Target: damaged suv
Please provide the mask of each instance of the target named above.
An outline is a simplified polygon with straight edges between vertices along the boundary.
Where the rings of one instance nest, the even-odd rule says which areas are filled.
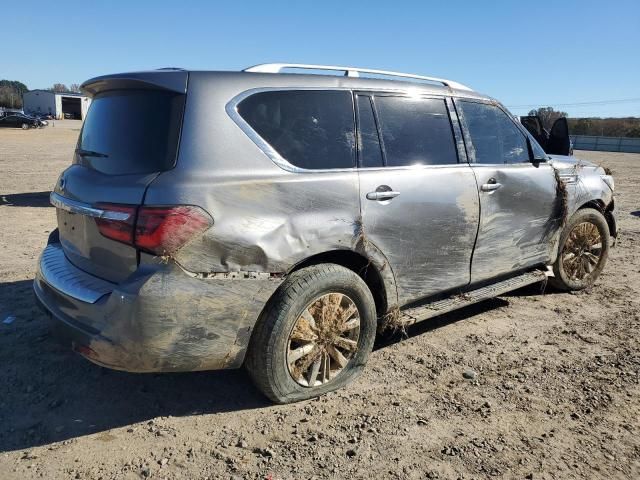
[[[589,288],[603,269],[615,230],[613,179],[600,167],[566,156],[567,139],[548,142],[559,150],[545,152],[530,133],[496,101],[451,80],[367,69],[295,64],[266,64],[238,72],[203,72],[175,69],[101,76],[82,84],[93,102],[80,134],[72,165],[62,173],[50,197],[59,222],[40,258],[34,286],[37,299],[73,350],[99,365],[134,372],[187,371],[245,367],[261,391],[277,403],[307,399],[344,386],[363,370],[379,328],[404,326],[546,279],[566,290]]]

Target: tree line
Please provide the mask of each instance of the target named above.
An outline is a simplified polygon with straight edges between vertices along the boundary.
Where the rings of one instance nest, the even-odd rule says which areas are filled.
[[[556,119],[562,117],[567,117],[570,135],[608,136],[615,137],[640,137],[640,117],[606,118],[593,117],[579,118],[568,118],[568,113],[561,111],[557,111],[550,107],[542,107],[542,108],[531,110],[528,115],[535,115],[539,116],[543,125],[547,130],[550,129]]]
[[[26,85],[18,81],[4,80],[0,80],[0,107],[20,109],[22,106],[22,94],[29,90]]]
[[[0,82],[0,107],[15,109],[21,109],[23,106],[22,95],[29,90],[27,86],[21,82],[18,81],[2,79]],[[58,93],[80,93],[80,85],[75,83],[68,86],[61,83],[56,83],[46,90],[49,90]]]

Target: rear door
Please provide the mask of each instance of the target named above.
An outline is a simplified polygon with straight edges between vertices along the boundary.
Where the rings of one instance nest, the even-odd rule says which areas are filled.
[[[387,259],[396,279],[400,304],[405,304],[447,290],[468,285],[470,277],[470,261],[477,229],[479,212],[478,195],[473,172],[464,159],[464,149],[458,150],[457,145],[462,143],[459,132],[456,138],[449,114],[448,101],[443,97],[421,98],[384,94],[363,93],[356,95],[358,124],[360,198],[363,227],[366,239],[380,249]]]
[[[19,117],[15,115],[11,115],[4,118],[5,126],[10,127],[17,127],[21,126],[22,123]]]
[[[466,100],[456,100],[456,106],[462,121],[468,155],[477,179],[481,210],[480,224],[471,269],[471,282],[477,282],[547,262],[551,254],[551,241],[558,224],[556,216],[556,186],[554,173],[550,165],[542,159],[544,155],[536,155],[541,160],[533,161],[526,135],[517,125],[515,121],[496,105],[485,102]]]
[[[135,247],[101,236],[94,217],[80,213],[88,208],[111,209],[110,204],[137,206],[142,203],[147,185],[161,172],[173,168],[176,160],[185,99],[187,72],[159,72],[136,78],[126,77],[99,78],[85,86],[93,96],[93,100],[79,137],[72,166],[63,172],[55,187],[58,224],[62,246],[68,259],[78,267],[94,275],[116,282],[123,280],[137,268],[137,252]]]

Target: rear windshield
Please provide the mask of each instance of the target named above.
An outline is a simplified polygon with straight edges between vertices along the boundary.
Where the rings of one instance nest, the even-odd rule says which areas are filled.
[[[75,161],[106,174],[117,175],[158,172],[170,169],[175,165],[179,135],[185,99],[184,95],[170,92],[153,90],[123,90],[106,92],[97,95],[93,99],[81,132],[76,152]]]

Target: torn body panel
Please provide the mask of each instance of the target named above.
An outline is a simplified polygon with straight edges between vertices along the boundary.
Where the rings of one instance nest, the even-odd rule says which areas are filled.
[[[253,327],[264,305],[282,282],[282,278],[257,276],[252,278],[196,278],[187,275],[174,263],[163,264],[157,261],[140,267],[137,272],[94,303],[84,302],[51,286],[40,270],[34,284],[36,296],[56,320],[56,329],[81,353],[94,362],[111,368],[136,372],[185,371],[236,368],[242,365]],[[57,243],[46,248],[56,248]]]
[[[603,176],[607,175],[603,168],[590,162],[578,159],[572,156],[564,156],[552,155],[550,162],[551,166],[556,170],[567,186],[568,194],[567,216],[571,216],[577,210],[589,202],[596,201],[600,202],[605,209],[613,202],[614,196],[612,189],[603,181]]]
[[[614,193],[612,189],[602,178],[608,175],[603,168],[590,162],[578,159],[572,156],[565,156],[551,155],[550,163],[563,183],[566,196],[566,204],[565,208],[566,216],[565,221],[577,211],[585,206],[595,208],[603,213],[609,226],[611,236],[615,238],[618,234],[614,208]],[[554,262],[557,254],[557,243],[556,246],[552,260]]]

